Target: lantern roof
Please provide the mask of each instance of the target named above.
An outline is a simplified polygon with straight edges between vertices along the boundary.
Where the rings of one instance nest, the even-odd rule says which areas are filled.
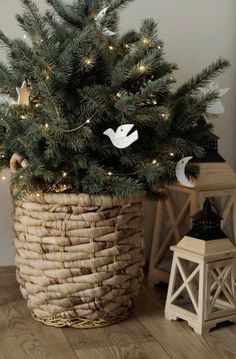
[[[194,238],[201,239],[206,241],[220,239],[227,238],[227,235],[222,231],[221,226],[221,222],[222,218],[219,213],[216,207],[211,203],[209,199],[206,199],[204,203],[203,209],[199,212],[192,216],[193,220],[193,228],[189,231],[187,235]],[[215,207],[215,211],[211,208]]]

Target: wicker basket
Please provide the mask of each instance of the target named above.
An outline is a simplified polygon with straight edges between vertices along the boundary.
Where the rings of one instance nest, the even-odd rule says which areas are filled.
[[[81,194],[49,194],[33,195],[26,199],[15,203],[15,226],[16,238],[14,242],[16,253],[17,279],[22,293],[34,318],[48,325],[60,327],[67,326],[78,328],[86,328],[106,326],[120,321],[126,318],[131,311],[133,298],[139,293],[140,285],[142,278],[142,266],[144,261],[143,238],[143,220],[142,197],[127,199],[123,199],[108,195],[92,196]]]

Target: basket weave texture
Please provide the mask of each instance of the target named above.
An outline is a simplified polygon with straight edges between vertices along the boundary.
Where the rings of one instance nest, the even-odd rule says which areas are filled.
[[[33,195],[24,200],[16,201],[14,215],[14,225],[16,236],[14,243],[16,254],[17,277],[23,297],[25,298],[34,318],[51,326],[69,326],[81,328],[104,326],[123,320],[131,311],[133,298],[139,293],[142,276],[142,268],[144,261],[142,196],[135,198],[124,199],[108,195],[65,194],[47,193],[39,196]]]

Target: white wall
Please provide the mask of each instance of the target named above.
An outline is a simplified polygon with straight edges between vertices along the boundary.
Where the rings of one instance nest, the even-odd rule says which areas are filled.
[[[160,34],[165,43],[165,47],[168,60],[178,63],[180,70],[175,74],[179,84],[220,56],[225,56],[231,61],[232,65],[231,69],[219,79],[220,85],[224,87],[230,87],[231,91],[224,99],[226,111],[224,116],[214,121],[216,132],[222,139],[220,145],[221,153],[234,169],[236,169],[236,150],[234,140],[236,133],[236,104],[235,100],[236,80],[236,37],[235,26],[236,0],[230,0],[144,0],[137,0],[122,14],[121,25],[121,31],[138,27],[142,18],[153,17],[159,22]],[[7,181],[2,181],[0,176],[0,265],[13,264],[13,252],[11,245],[13,234],[11,230],[11,211],[9,191]],[[17,26],[13,16],[20,10],[19,1],[15,0],[0,1],[0,27],[8,36],[23,36]],[[146,216],[147,238],[151,237],[154,210],[154,204],[147,205],[148,216]],[[45,7],[42,0],[35,1],[41,8]],[[2,52],[0,58],[4,58]]]

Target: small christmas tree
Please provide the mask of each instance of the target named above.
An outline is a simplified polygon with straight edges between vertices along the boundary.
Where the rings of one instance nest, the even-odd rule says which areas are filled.
[[[119,11],[133,0],[78,0],[69,5],[60,0],[46,0],[51,9],[42,14],[31,0],[21,0],[25,9],[23,15],[17,15],[17,20],[31,44],[25,39],[8,39],[1,31],[0,36],[1,46],[7,50],[8,64],[0,63],[0,93],[11,96],[17,103],[3,103],[0,107],[1,116],[0,129],[0,170],[8,166],[13,154],[18,154],[19,163],[25,160],[24,167],[20,166],[12,178],[13,188],[17,188],[16,195],[25,195],[31,192],[66,192],[95,194],[108,192],[118,196],[132,196],[141,191],[146,191],[147,195],[152,195],[154,185],[161,190],[164,185],[176,182],[175,169],[177,161],[185,156],[193,156],[198,159],[205,154],[200,144],[202,139],[211,134],[211,127],[206,120],[208,103],[218,98],[217,90],[204,95],[196,94],[196,90],[207,83],[229,65],[228,60],[220,59],[175,91],[170,88],[175,81],[172,72],[178,68],[166,60],[163,48],[163,43],[159,38],[156,23],[150,19],[144,20],[138,32],[132,31],[118,37]],[[193,165],[188,169],[192,175],[196,174],[196,169]]]

